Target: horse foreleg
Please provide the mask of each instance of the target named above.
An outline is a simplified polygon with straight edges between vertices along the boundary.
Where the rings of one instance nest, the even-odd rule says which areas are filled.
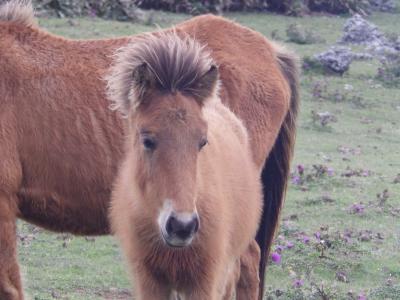
[[[256,241],[254,239],[248,247],[246,251],[242,255],[240,259],[240,275],[239,280],[237,285],[236,296],[236,300],[257,300],[259,295],[259,271],[260,253],[260,249]]]
[[[232,260],[229,258],[216,255],[214,258],[218,263],[210,268],[209,272],[196,284],[196,286],[192,292],[184,297],[184,299],[197,300],[201,300],[205,299],[210,300],[233,300],[233,296],[235,295],[236,286],[238,281],[240,269],[240,264],[239,260]]]
[[[211,300],[217,300],[221,299],[221,296],[219,292],[218,291],[217,287],[211,287],[208,289],[201,289],[193,291],[189,296],[184,298],[184,299],[197,300],[202,300],[206,299]]]
[[[173,299],[170,294],[171,292],[166,286],[157,281],[150,275],[145,271],[140,272],[134,272],[134,295],[135,295],[134,299],[141,300],[146,300],[150,299],[155,300],[164,300]]]
[[[16,227],[16,203],[11,201],[11,197],[6,196],[0,192],[0,300],[23,300],[23,294],[17,258]]]
[[[229,300],[236,299],[234,297],[236,293],[236,289],[237,285],[240,275],[240,260],[238,260],[234,263],[233,267],[227,275],[228,276],[225,288],[225,294],[223,298],[223,300]]]

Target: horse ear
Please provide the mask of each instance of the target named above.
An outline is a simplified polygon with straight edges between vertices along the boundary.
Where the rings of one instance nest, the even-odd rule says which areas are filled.
[[[196,92],[196,97],[198,97],[200,101],[204,100],[214,94],[216,87],[217,89],[217,85],[219,74],[218,68],[217,66],[213,64],[207,72],[199,78],[195,84],[194,89]]]
[[[133,84],[132,88],[134,89],[135,101],[138,101],[137,105],[141,104],[143,101],[145,97],[146,92],[152,87],[154,86],[155,82],[155,77],[153,73],[150,69],[147,63],[142,63],[142,64],[138,66],[133,70],[132,75]]]

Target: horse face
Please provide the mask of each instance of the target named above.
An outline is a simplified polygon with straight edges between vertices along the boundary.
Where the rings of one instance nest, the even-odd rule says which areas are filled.
[[[160,94],[152,96],[152,100],[140,106],[135,117],[136,144],[135,148],[140,159],[139,167],[141,176],[138,180],[145,205],[152,206],[162,239],[171,247],[183,247],[190,244],[199,228],[200,222],[196,207],[197,164],[199,155],[207,143],[207,125],[202,116],[201,106],[197,101],[179,93],[164,95]]]

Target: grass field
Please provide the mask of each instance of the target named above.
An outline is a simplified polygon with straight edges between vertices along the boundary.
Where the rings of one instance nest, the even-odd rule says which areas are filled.
[[[290,185],[283,213],[282,225],[274,249],[281,254],[281,263],[271,263],[268,269],[266,299],[366,299],[400,299],[400,183],[394,183],[400,171],[400,90],[393,87],[387,87],[375,79],[378,62],[374,60],[353,63],[349,72],[342,77],[326,76],[314,73],[302,74],[301,85],[302,104],[298,128],[298,137],[293,168],[293,181]],[[19,223],[20,236],[19,256],[25,279],[25,289],[32,299],[129,299],[129,283],[118,248],[110,237],[86,238],[49,233],[25,223]],[[310,55],[323,51],[340,37],[345,18],[320,16],[301,18],[292,18],[273,15],[243,14],[230,14],[226,16],[269,36],[286,40],[285,31],[289,24],[298,23],[320,35],[326,42],[309,45],[287,44],[301,56]],[[97,38],[132,34],[156,29],[154,25],[149,26],[92,19],[41,19],[40,24],[51,32],[74,38]],[[386,33],[399,33],[400,14],[376,14],[369,18]],[[154,16],[154,22],[163,27],[185,20],[188,16],[159,13]],[[324,126],[312,117],[311,110],[317,113],[328,111],[338,119]]]

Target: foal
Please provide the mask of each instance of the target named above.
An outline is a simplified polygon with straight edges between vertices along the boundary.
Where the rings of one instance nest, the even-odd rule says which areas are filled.
[[[218,81],[218,70],[207,51],[191,38],[172,33],[149,37],[128,46],[121,50],[109,78],[109,95],[115,106],[127,116],[128,135],[126,139],[126,153],[114,186],[110,213],[112,228],[120,242],[130,266],[138,299],[189,299],[197,300],[233,299],[229,287],[236,273],[240,257],[255,237],[261,212],[262,200],[259,171],[252,159],[246,130],[239,119],[222,103],[217,95]],[[122,86],[130,86],[124,91]]]

